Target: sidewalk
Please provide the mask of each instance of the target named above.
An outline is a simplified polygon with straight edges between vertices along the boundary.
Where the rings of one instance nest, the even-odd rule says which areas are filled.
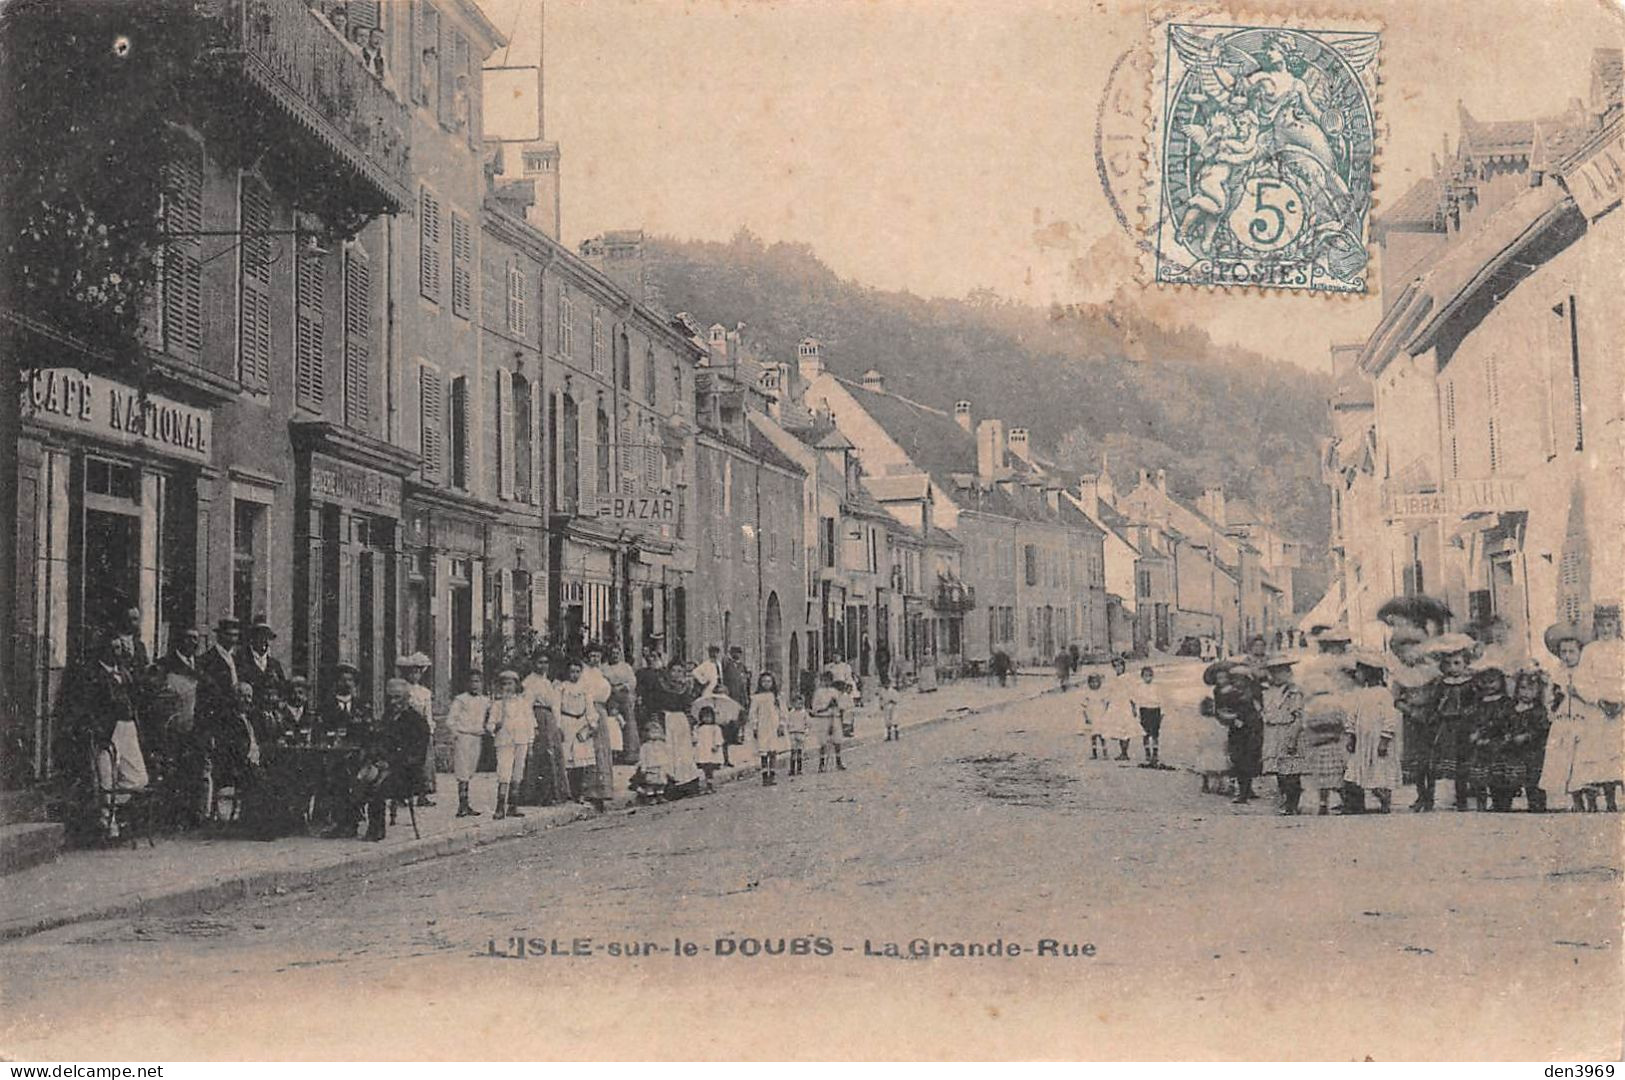
[[[435,807],[417,810],[421,838],[415,838],[404,811],[383,842],[289,837],[260,842],[234,836],[197,834],[156,838],[156,847],[73,849],[52,862],[0,878],[0,940],[17,938],[71,924],[132,915],[173,918],[195,915],[253,896],[286,893],[471,850],[481,845],[517,838],[596,816],[591,809],[574,805],[524,808],[526,817],[492,821],[495,775],[482,773],[475,778],[471,801],[485,816],[456,819],[455,786],[449,775],[441,774]],[[1034,672],[1003,688],[977,681],[950,683],[931,693],[905,692],[896,711],[900,727],[919,728],[1034,698],[1055,688],[1053,679]],[[877,719],[868,725],[864,719],[849,746],[862,746],[884,738]],[[718,784],[757,774],[756,762],[742,760],[739,766],[717,774]],[[632,769],[617,769],[617,778],[623,786]]]

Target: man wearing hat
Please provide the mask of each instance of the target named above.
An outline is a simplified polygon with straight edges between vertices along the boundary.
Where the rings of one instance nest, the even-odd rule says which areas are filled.
[[[432,665],[429,656],[420,651],[398,657],[396,663],[401,679],[408,684],[407,696],[414,709],[429,721],[432,734],[420,769],[418,807],[427,807],[435,805],[427,795],[435,791],[436,765],[432,735],[433,725],[433,692],[425,683],[427,672]]]
[[[351,663],[341,662],[334,668],[334,689],[321,707],[315,733],[316,740],[319,744],[364,747],[371,744],[374,718],[368,703],[361,698],[358,688],[359,670]],[[360,815],[352,813],[351,792],[356,762],[333,760],[324,778],[318,800],[318,813],[333,818],[335,827],[326,835],[354,837]]]
[[[257,702],[265,698],[264,689],[267,685],[276,685],[278,693],[282,692],[287,677],[279,660],[270,655],[270,644],[278,636],[264,615],[257,615],[248,629],[246,643],[237,649],[233,658],[239,681],[249,683],[254,689]]]

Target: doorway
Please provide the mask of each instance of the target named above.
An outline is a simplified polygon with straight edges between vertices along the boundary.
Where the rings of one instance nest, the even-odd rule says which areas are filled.
[[[450,674],[452,688],[466,686],[473,664],[474,609],[472,583],[472,560],[455,558],[450,563],[449,591],[450,595]]]

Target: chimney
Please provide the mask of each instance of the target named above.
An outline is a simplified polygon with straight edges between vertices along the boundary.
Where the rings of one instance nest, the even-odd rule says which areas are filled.
[[[1222,527],[1227,526],[1225,498],[1222,488],[1209,488],[1204,490],[1198,501],[1198,508],[1202,513],[1216,524]]]
[[[1138,485],[1143,487],[1151,485],[1151,473],[1147,470],[1142,468],[1138,470]]]
[[[870,368],[862,375],[862,386],[867,390],[877,393],[885,393],[885,382],[884,377],[876,368]]]
[[[983,420],[976,428],[977,444],[977,477],[984,485],[1001,478],[1005,468],[1005,435],[1002,421],[995,419]]]
[[[1100,493],[1100,481],[1099,477],[1086,476],[1081,477],[1079,488],[1079,500],[1084,511],[1092,516],[1097,516],[1099,511]]]
[[[1028,428],[1011,428],[1008,437],[1008,443],[1010,454],[1028,464],[1032,464]]]
[[[967,400],[960,400],[955,403],[955,418],[958,423],[967,433],[972,432],[973,428],[971,406],[971,402]]]
[[[1167,494],[1166,470],[1161,468],[1157,468],[1154,473],[1155,485],[1159,492]]]
[[[811,337],[802,339],[798,346],[798,366],[800,377],[804,382],[810,382],[820,376],[823,372],[820,343]]]
[[[507,178],[520,178],[531,182],[535,198],[526,208],[525,217],[527,222],[555,241],[559,239],[561,230],[560,155],[558,142],[543,142],[525,143],[520,151],[520,169],[517,177],[505,172]]]
[[[580,246],[580,253],[585,260],[628,292],[634,302],[643,303],[647,301],[647,277],[645,257],[645,237],[642,230],[613,230],[583,241]]]
[[[1043,490],[1044,499],[1051,513],[1059,513],[1060,509],[1060,498],[1062,489],[1055,486],[1046,486]]]

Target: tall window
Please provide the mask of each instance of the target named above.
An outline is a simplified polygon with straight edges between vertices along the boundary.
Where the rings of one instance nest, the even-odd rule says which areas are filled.
[[[439,479],[444,468],[444,413],[442,389],[439,372],[425,364],[419,368],[419,411],[421,468],[426,477]]]
[[[417,0],[417,16],[414,22],[413,88],[415,101],[438,114],[440,102],[441,67],[440,62],[440,23],[438,11],[425,0]]]
[[[515,374],[511,376],[512,397],[511,423],[515,497],[522,502],[533,502],[534,489],[533,478],[533,445],[532,394],[529,381],[522,375]]]
[[[450,382],[450,458],[451,482],[454,487],[467,490],[471,480],[470,400],[467,376],[456,376]]]
[[[522,338],[527,332],[526,296],[528,287],[528,276],[522,266],[515,264],[509,268],[507,284],[507,325],[509,332]]]
[[[573,350],[573,302],[561,286],[557,307],[557,321],[556,342],[558,354],[569,357]]]
[[[591,366],[594,373],[602,373],[605,359],[605,333],[603,313],[601,309],[595,307],[592,314],[591,335]]]
[[[267,588],[268,508],[255,501],[235,499],[234,506],[232,600],[233,616],[245,622],[263,610],[268,595]]]
[[[269,192],[259,180],[248,174],[239,174],[239,229],[243,237],[239,247],[238,376],[243,388],[262,393],[268,392],[271,357],[271,286],[270,282],[272,209]]]
[[[610,418],[601,403],[597,411],[595,431],[596,437],[596,493],[601,497],[610,495],[613,490],[611,484],[611,435]]]
[[[580,441],[579,408],[573,397],[567,394],[562,399],[559,429],[560,455],[560,476],[556,477],[555,488],[563,501],[562,510],[573,513],[579,504],[579,445]]]
[[[437,195],[426,187],[420,189],[419,223],[420,227],[420,291],[422,296],[436,302],[440,299],[441,268],[440,263],[440,247],[442,234],[440,206]]]
[[[324,401],[325,327],[325,263],[321,253],[307,252],[300,255],[295,264],[295,381],[297,405],[319,411]]]
[[[1026,544],[1023,549],[1025,576],[1025,583],[1029,586],[1036,586],[1039,582],[1039,557],[1037,547],[1031,544]]]
[[[1489,470],[1492,475],[1500,471],[1501,453],[1498,424],[1499,396],[1499,384],[1496,358],[1492,355],[1485,359],[1486,390],[1488,403],[1487,423]]]
[[[352,427],[366,427],[370,417],[370,341],[372,301],[370,267],[364,252],[359,246],[352,244],[345,249],[344,312],[344,405],[345,423]]]
[[[1584,449],[1583,406],[1581,375],[1581,362],[1578,337],[1576,298],[1571,293],[1562,307],[1566,309],[1569,367],[1572,404],[1572,419],[1574,438],[1574,450],[1579,451]]]
[[[165,165],[163,211],[165,231],[175,235],[165,243],[162,259],[162,302],[160,306],[164,347],[169,354],[196,362],[200,357],[202,332],[201,265],[203,214],[204,155],[202,144],[188,135],[181,140],[185,144]]]
[[[453,313],[466,319],[472,317],[473,252],[472,229],[469,217],[453,210],[450,215],[452,248],[452,305]]]
[[[1453,381],[1446,381],[1444,399],[1444,416],[1450,473],[1453,478],[1459,476],[1459,452],[1457,434],[1457,419],[1455,386]]]
[[[643,378],[643,392],[644,400],[651,406],[655,406],[657,402],[657,375],[654,351],[652,347],[646,348],[644,355]]]
[[[630,341],[627,333],[623,327],[616,334],[615,341],[616,365],[620,387],[625,390],[630,391],[632,387],[632,369],[630,350]]]

